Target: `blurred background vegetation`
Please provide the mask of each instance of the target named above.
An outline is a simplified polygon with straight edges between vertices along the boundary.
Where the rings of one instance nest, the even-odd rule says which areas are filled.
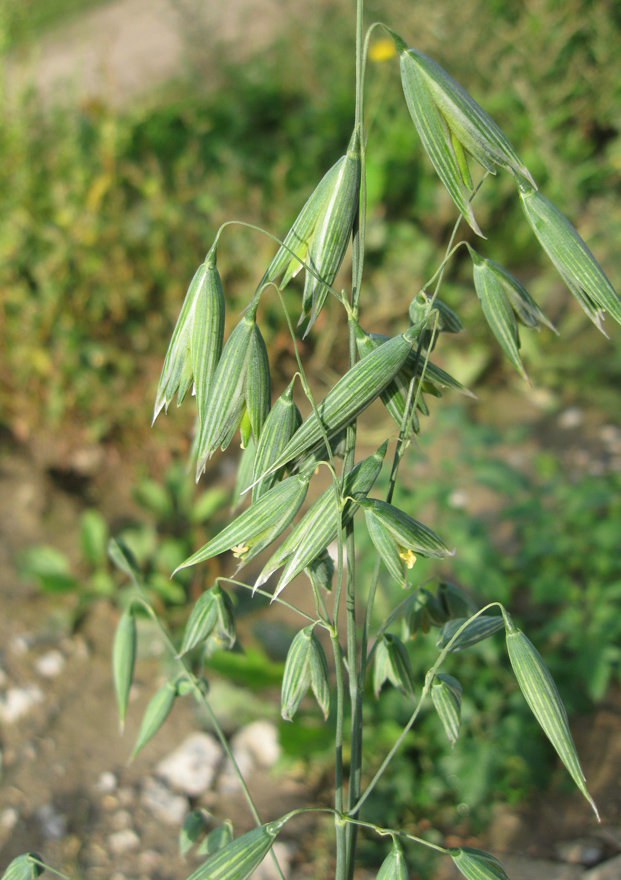
[[[186,452],[192,421],[185,409],[149,432],[153,396],[166,345],[188,283],[222,221],[239,217],[283,235],[306,197],[349,140],[353,110],[353,4],[342,1],[312,5],[312,12],[275,27],[268,50],[254,51],[243,33],[224,43],[192,0],[173,2],[184,42],[183,61],[174,80],[143,89],[119,105],[100,96],[55,101],[13,83],[15,65],[28,66],[51,27],[60,29],[97,0],[3,0],[0,22],[3,76],[0,116],[0,278],[3,346],[0,351],[0,427],[26,445],[68,433],[87,443],[119,448],[131,465],[137,500],[149,523],[132,540],[154,590],[168,607],[184,602],[190,584],[169,585],[166,575],[200,537],[198,526],[224,503],[218,494],[194,497],[173,458]],[[503,360],[478,308],[467,263],[456,256],[441,295],[460,314],[467,331],[439,346],[439,361],[480,395],[478,404],[434,404],[421,436],[425,481],[414,464],[404,483],[437,518],[428,520],[460,549],[448,574],[480,599],[498,598],[512,607],[549,661],[571,712],[587,712],[618,685],[621,587],[619,540],[621,338],[613,326],[611,344],[591,326],[539,249],[522,216],[510,178],[489,181],[477,199],[477,218],[490,238],[480,249],[522,279],[562,334],[522,334],[526,368],[536,391],[522,383]],[[621,235],[621,10],[613,0],[447,0],[424,10],[405,0],[369,0],[367,20],[381,18],[448,69],[490,112],[509,136],[545,193],[569,215],[619,290]],[[491,640],[460,660],[466,734],[450,755],[440,742],[436,722],[428,716],[378,797],[393,804],[396,815],[382,822],[433,814],[434,823],[454,820],[454,803],[466,804],[475,822],[484,820],[494,799],[513,802],[550,783],[555,761],[545,746],[530,734],[532,723],[513,689],[500,646]],[[454,208],[423,156],[400,93],[397,64],[390,59],[368,62],[369,184],[368,275],[362,323],[373,332],[399,331],[409,302],[438,266],[455,218]],[[22,557],[23,570],[49,591],[87,588],[87,596],[112,595],[120,588],[102,552],[108,528],[105,517],[84,505],[79,559],[39,550]],[[269,240],[245,230],[232,230],[223,238],[220,263],[232,323],[274,251]],[[304,353],[318,382],[329,361],[338,368],[343,351],[330,349],[341,315],[323,315]],[[290,372],[292,354],[276,303],[266,297],[260,317],[276,375]],[[392,738],[402,711],[394,694],[382,694],[368,741],[371,760]],[[568,410],[588,413],[594,427],[580,438],[582,458],[568,458],[559,419]],[[306,740],[284,741],[291,754],[321,753],[326,743],[311,717]],[[420,673],[429,660],[431,648],[412,652]],[[145,455],[158,465],[145,475]]]

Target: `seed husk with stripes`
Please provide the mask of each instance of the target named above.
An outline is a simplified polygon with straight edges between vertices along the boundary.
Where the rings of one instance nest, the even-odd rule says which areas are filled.
[[[317,406],[318,419],[314,412],[303,422],[270,470],[275,470],[310,452],[322,442],[322,425],[329,438],[348,425],[377,398],[397,374],[405,362],[408,354],[421,329],[418,325],[395,337],[358,362],[340,379]]]
[[[282,826],[282,822],[273,822],[255,828],[235,839],[220,849],[190,875],[186,880],[245,880],[262,861],[269,851]]]
[[[2,875],[1,880],[34,880],[42,874],[45,869],[38,862],[42,860],[39,855],[35,853],[29,852],[20,855],[13,859],[9,864]]]
[[[485,639],[502,629],[504,625],[503,617],[497,615],[482,615],[470,621],[452,645],[450,651],[455,652],[460,651]],[[436,644],[438,648],[444,648],[451,640],[455,634],[467,620],[462,618],[458,618],[445,623],[439,633]]]
[[[300,508],[305,498],[312,472],[309,468],[302,473],[291,476],[278,483],[242,513],[202,548],[183,562],[176,571],[206,560],[228,550],[232,550],[235,556],[245,563],[257,555],[278,537],[291,522]]]
[[[182,642],[178,656],[182,656],[200,643],[204,641],[216,631],[222,642],[228,642],[228,647],[232,647],[236,639],[234,616],[230,598],[217,583],[198,598],[186,623]]]
[[[621,324],[621,299],[586,244],[571,223],[557,207],[539,192],[521,184],[520,195],[523,209],[528,222],[544,250],[583,309],[600,330],[604,333],[601,320],[608,311],[617,322]]]
[[[298,632],[292,642],[287,655],[282,683],[281,700],[281,713],[284,720],[291,721],[308,689],[311,688],[324,715],[324,719],[328,717],[330,705],[329,679],[327,661],[322,646],[314,632],[312,623]]]
[[[520,689],[535,717],[572,777],[574,781],[597,815],[597,808],[587,789],[585,779],[571,734],[565,709],[553,679],[540,654],[524,633],[515,627],[510,617],[506,614],[506,642],[510,661]]]
[[[442,722],[446,734],[453,747],[458,738],[461,716],[461,703],[462,689],[460,683],[453,676],[438,673],[434,676],[434,680],[431,690],[431,695],[434,706]]]
[[[364,498],[373,486],[379,474],[389,441],[385,441],[374,454],[359,462],[346,477],[342,491],[342,497],[346,499],[341,512],[337,508],[334,486],[328,487],[295,527],[279,548],[271,556],[255,583],[255,587],[262,586],[279,567],[286,566],[279,580],[274,596],[278,595],[284,587],[308,566],[324,550],[338,537],[339,513],[343,529],[351,519],[358,508],[360,500]]]
[[[303,421],[298,408],[293,399],[293,379],[283,394],[278,398],[266,419],[256,451],[253,468],[254,479],[258,479],[260,475],[269,471],[271,465],[279,456]],[[254,503],[281,479],[285,468],[280,469],[269,473],[255,484],[252,491],[252,496]]]
[[[402,848],[397,839],[393,837],[392,849],[388,856],[384,860],[376,876],[376,880],[409,880],[410,876],[407,866]]]
[[[247,446],[251,431],[257,441],[270,407],[270,382],[269,363],[265,343],[256,322],[256,304],[245,313],[231,333],[223,349],[213,381],[214,393],[210,395],[206,408],[197,446],[197,478],[204,471],[207,461],[218,447],[226,449],[239,427],[242,435],[242,447]]]
[[[500,862],[494,857],[483,851],[469,847],[450,848],[449,853],[454,863],[461,873],[469,880],[509,880],[509,879]]]
[[[411,551],[425,557],[442,558],[452,554],[444,542],[430,529],[392,504],[378,499],[366,499],[360,502],[365,511],[365,514],[378,520],[392,536],[401,552]]]
[[[414,697],[414,677],[407,649],[401,640],[395,635],[385,632],[379,639],[375,652],[373,682],[375,696],[378,697],[384,683],[388,681],[396,688],[406,695]]]

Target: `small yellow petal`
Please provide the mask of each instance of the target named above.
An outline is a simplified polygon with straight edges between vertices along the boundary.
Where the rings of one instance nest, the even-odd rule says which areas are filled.
[[[369,53],[370,60],[377,62],[381,62],[389,59],[397,54],[393,41],[389,38],[384,38],[376,41],[370,46]]]
[[[242,558],[244,554],[249,551],[249,546],[244,543],[240,543],[232,548],[232,552],[234,556],[238,558]]]
[[[405,549],[399,553],[400,558],[404,560],[408,569],[411,569],[416,561],[417,557],[416,556],[411,549]]]

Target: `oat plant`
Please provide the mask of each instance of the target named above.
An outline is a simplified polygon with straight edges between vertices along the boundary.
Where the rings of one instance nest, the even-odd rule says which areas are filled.
[[[363,31],[363,0],[356,0],[356,97],[351,136],[342,156],[323,176],[283,239],[238,220],[223,224],[189,287],[165,360],[156,397],[155,414],[194,393],[197,423],[193,452],[198,480],[210,460],[239,436],[244,450],[239,465],[237,501],[247,506],[218,534],[179,567],[197,566],[222,553],[232,570],[197,598],[180,639],[172,638],[141,591],[140,571],[122,542],[111,544],[111,556],[137,587],[136,597],[120,619],[113,649],[114,679],[121,723],[125,720],[136,655],[136,614],[151,614],[178,665],[178,672],[153,695],[145,713],[133,754],[159,731],[178,697],[191,693],[206,710],[228,756],[234,758],[210,705],[204,670],[210,651],[232,647],[236,640],[234,607],[228,592],[233,587],[261,595],[298,613],[301,626],[288,651],[282,683],[282,716],[294,724],[301,701],[311,692],[323,716],[335,719],[333,794],[331,804],[306,805],[267,823],[258,813],[241,774],[240,780],[257,827],[235,838],[226,820],[204,840],[199,851],[209,855],[188,880],[244,880],[267,855],[283,826],[308,809],[333,814],[335,880],[353,880],[359,833],[391,837],[392,848],[376,876],[385,880],[408,877],[401,841],[408,840],[443,854],[470,880],[498,880],[507,876],[498,860],[486,853],[469,847],[446,848],[399,828],[386,828],[364,820],[364,805],[429,698],[449,743],[459,737],[462,684],[443,667],[448,657],[504,629],[509,659],[524,698],[582,794],[593,807],[559,694],[542,657],[499,602],[478,609],[467,594],[450,583],[421,582],[416,565],[417,557],[448,558],[460,548],[392,503],[402,460],[428,409],[425,395],[439,398],[447,390],[467,391],[433,361],[434,350],[445,335],[461,330],[460,318],[439,297],[445,269],[459,247],[466,247],[472,263],[473,286],[488,324],[509,361],[522,374],[519,327],[553,326],[520,282],[485,254],[485,236],[476,219],[476,193],[498,173],[511,175],[528,224],[583,309],[600,330],[606,312],[621,323],[621,300],[575,228],[537,188],[537,183],[497,124],[448,72],[381,22]],[[403,332],[389,339],[365,325],[365,155],[369,148],[364,122],[365,67],[373,34],[383,54],[399,60],[404,97],[413,122],[412,137],[420,139],[432,165],[454,201],[458,215],[442,264],[401,317]],[[226,299],[218,269],[218,244],[235,227],[245,235],[268,235],[277,250],[232,332],[224,339]],[[342,308],[348,330],[349,368],[321,400],[313,394],[296,341],[312,329],[329,296]],[[373,775],[363,764],[364,713],[372,688],[376,696],[385,685],[397,688],[412,707],[410,720]],[[269,358],[260,327],[260,305],[266,296],[278,299],[295,349],[299,369],[282,395],[272,401]],[[358,418],[378,397],[396,424],[383,444],[371,456],[357,457]],[[407,640],[434,627],[437,632],[438,657],[421,682],[414,679]],[[376,591],[391,578],[404,589],[403,599],[377,629],[373,623]],[[360,584],[356,571],[356,535],[366,528],[375,551],[371,583]],[[44,863],[29,853],[11,863],[3,880],[26,880],[39,874]],[[298,576],[313,598],[314,614],[308,614],[287,600],[287,587]],[[300,273],[305,278],[296,315],[289,316],[281,291]],[[191,812],[181,832],[185,850],[206,833],[202,816]],[[303,504],[319,468],[328,468],[332,484],[305,510]],[[332,286],[351,243],[352,274],[347,291]],[[244,580],[243,569],[261,553],[262,569]],[[389,477],[385,495],[374,489],[383,468]],[[470,226],[469,241],[457,239],[462,219]],[[295,401],[305,397],[310,413],[304,420]]]

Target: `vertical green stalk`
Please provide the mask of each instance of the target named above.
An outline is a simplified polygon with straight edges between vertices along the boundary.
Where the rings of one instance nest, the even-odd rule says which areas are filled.
[[[347,648],[351,713],[351,756],[348,807],[352,807],[359,798],[360,792],[362,749],[362,702],[359,682],[356,631],[355,580],[355,535],[353,521],[348,525],[346,536],[347,558]],[[357,319],[358,315],[364,260],[364,248],[366,217],[366,141],[363,118],[363,0],[356,0],[356,77],[355,124],[360,134],[361,166],[360,205],[353,231],[352,246],[352,296],[351,301],[353,318]],[[357,826],[348,822],[346,829],[346,877],[351,880],[354,874],[357,833]],[[356,428],[355,424],[348,429],[344,470],[344,475],[352,468],[355,460]],[[348,322],[349,336],[349,363],[350,368],[356,363],[357,353],[353,320],[351,315]]]

